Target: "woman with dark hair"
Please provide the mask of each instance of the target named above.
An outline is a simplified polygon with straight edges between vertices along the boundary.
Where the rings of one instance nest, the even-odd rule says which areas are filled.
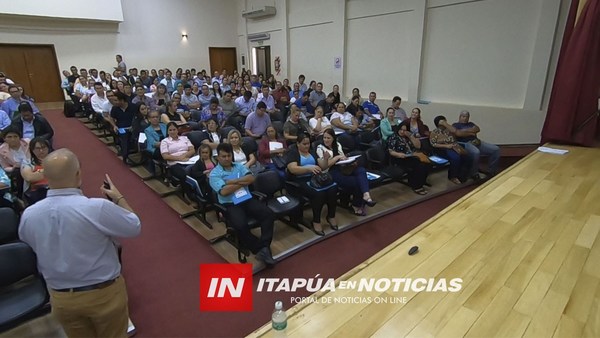
[[[351,115],[356,117],[358,112],[361,111],[364,115],[364,110],[361,103],[360,102],[360,96],[356,95],[354,95],[351,99],[351,100],[348,106],[347,105],[347,110]]]
[[[389,137],[394,134],[394,127],[398,125],[398,121],[395,117],[395,110],[392,106],[386,109],[385,118],[381,119],[380,126],[381,138],[384,148],[386,148],[386,143]]]
[[[150,124],[148,117],[149,107],[141,101],[137,106],[136,113],[133,120],[132,125],[132,129],[133,137],[137,140],[139,133],[143,132]]]
[[[217,150],[216,152],[217,147],[221,142],[220,132],[219,134],[220,129],[217,123],[214,119],[209,119],[206,123],[206,129],[205,133],[207,137],[206,139],[202,140],[202,144],[206,144],[211,148],[212,156],[217,156]]]
[[[310,184],[312,176],[320,173],[327,168],[327,162],[323,159],[319,159],[316,153],[310,149],[311,147],[310,135],[303,133],[297,137],[297,147],[290,149],[287,158],[287,170],[291,180],[297,182],[302,195],[309,198],[313,214],[312,223],[312,229],[318,235],[325,236],[321,222],[321,213],[324,206],[327,205],[327,214],[326,219],[332,229],[337,230],[338,226],[335,218],[337,205],[337,187],[334,183],[331,186],[318,189],[313,188]]]
[[[320,160],[324,160],[327,166],[324,171],[328,171],[331,175],[334,181],[343,189],[351,193],[353,197],[351,204],[355,215],[362,216],[366,216],[365,204],[372,207],[377,203],[371,199],[366,171],[363,167],[357,166],[356,162],[340,165],[337,163],[347,159],[342,149],[342,147],[337,141],[335,132],[331,129],[326,129],[323,135],[323,143],[317,147],[316,153]]]
[[[36,137],[29,142],[29,149],[31,156],[31,161],[28,163],[24,163],[21,169],[21,174],[24,180],[29,186],[24,193],[25,199],[28,205],[31,205],[45,198],[47,193],[48,183],[44,175],[42,164],[43,161],[49,153],[50,145],[48,141],[43,137]]]
[[[263,136],[259,145],[258,161],[266,167],[277,171],[285,179],[285,168],[283,165],[286,161],[282,158],[288,148],[285,139],[278,137],[276,129],[271,125],[269,125],[266,130],[265,134]]]
[[[428,193],[424,188],[430,169],[430,165],[424,162],[416,155],[420,150],[421,144],[420,140],[411,133],[408,129],[408,121],[407,121],[393,127],[393,134],[387,140],[387,148],[392,160],[392,164],[408,169],[408,183],[416,194],[424,195]]]
[[[28,148],[28,143],[26,139],[22,139],[21,131],[12,125],[5,128],[2,133],[4,139],[4,143],[0,145],[0,166],[8,173],[19,170],[22,163],[26,163],[30,161],[31,157]]]
[[[171,100],[167,106],[167,108],[165,112],[161,115],[161,122],[165,123],[166,124],[170,122],[175,122],[178,124],[183,124],[187,123],[187,121],[183,115],[177,112],[178,108],[178,102],[175,100]]]
[[[163,84],[157,84],[157,89],[152,96],[153,99],[156,104],[156,108],[160,111],[166,111],[167,106],[170,101],[170,97],[167,93],[167,87]]]
[[[220,86],[220,83],[216,81],[215,80],[212,84],[212,88],[211,91],[214,97],[218,99],[220,99],[223,97],[223,93]]]
[[[469,163],[468,152],[461,146],[457,142],[451,132],[455,132],[455,128],[447,122],[445,117],[440,115],[440,116],[435,117],[434,122],[436,129],[432,131],[429,137],[432,146],[439,150],[441,156],[445,158],[451,163],[448,172],[448,179],[456,184],[460,184],[465,181],[469,171]]]
[[[430,133],[428,126],[424,124],[421,118],[421,112],[420,108],[416,107],[412,109],[411,114],[408,120],[410,124],[408,126],[411,133],[421,141],[421,149],[424,153],[428,154],[432,154],[433,150],[429,139]]]
[[[110,80],[110,87],[109,85],[110,90],[118,90],[118,81],[114,79]]]
[[[182,163],[187,162],[193,155],[194,157],[195,150],[193,145],[186,136],[178,136],[178,125],[174,122],[169,122],[167,125],[167,130],[168,136],[161,141],[160,147],[160,151],[163,159],[166,160],[172,175],[181,182],[185,181],[186,172],[185,169],[188,165]]]

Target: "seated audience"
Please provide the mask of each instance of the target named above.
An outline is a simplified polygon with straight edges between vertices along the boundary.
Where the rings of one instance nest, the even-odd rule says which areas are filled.
[[[325,113],[325,114],[329,114],[333,112],[334,111],[336,106],[335,99],[335,95],[331,92],[325,99],[320,101],[317,105],[317,107],[322,107]]]
[[[259,163],[260,163],[267,168],[277,171],[283,179],[285,177],[285,162],[284,155],[287,149],[287,144],[286,140],[278,137],[277,132],[271,124],[267,129],[259,145],[258,158]]]
[[[201,115],[201,121],[206,124],[207,121],[211,119],[216,121],[219,127],[223,127],[227,120],[225,115],[222,109],[219,105],[219,100],[215,97],[211,98],[209,106],[203,109]]]
[[[232,91],[228,90],[224,92],[223,96],[219,101],[219,105],[222,109],[225,115],[228,122],[230,118],[239,111],[239,108],[236,103],[233,99],[233,95]]]
[[[144,131],[150,124],[148,117],[149,107],[143,103],[136,104],[137,110],[136,114],[132,123],[132,131],[134,139],[137,141],[139,134],[144,132]]]
[[[212,87],[211,92],[214,97],[218,99],[221,99],[223,96],[223,92],[221,88],[221,83],[218,81],[213,81],[212,83]]]
[[[282,85],[281,81],[277,81],[275,85],[275,89],[271,92],[272,97],[275,99],[275,104],[277,108],[281,110],[281,109],[289,104],[289,101],[290,97],[288,89]]]
[[[337,228],[337,222],[335,218],[337,205],[337,186],[333,185],[317,190],[310,185],[311,178],[314,174],[318,174],[328,167],[324,159],[320,160],[314,151],[311,150],[311,142],[309,134],[300,134],[297,139],[297,147],[289,150],[287,156],[287,170],[291,180],[297,182],[302,195],[309,198],[313,214],[312,223],[313,231],[318,235],[325,236],[321,222],[321,213],[324,206],[327,205],[327,213],[326,220],[334,230]]]
[[[45,159],[49,152],[50,144],[45,138],[37,137],[29,141],[29,149],[31,158],[31,162],[24,162],[20,171],[24,180],[29,186],[24,193],[27,204],[31,205],[45,198],[46,196],[48,185],[48,181],[44,175],[44,171],[42,165],[42,161]]]
[[[21,93],[16,85],[10,85],[8,89],[9,93],[11,97],[7,99],[0,105],[0,109],[6,112],[12,120],[19,114],[19,107],[22,102],[28,102],[33,112],[37,114],[39,113],[39,109],[30,101],[23,101],[21,97]]]
[[[18,171],[23,163],[30,162],[31,159],[28,147],[28,139],[23,139],[22,136],[21,130],[13,126],[8,126],[3,132],[4,143],[0,144],[0,165],[6,173],[11,173],[14,171]]]
[[[381,112],[379,106],[375,103],[376,97],[376,93],[374,92],[370,92],[368,101],[363,102],[362,106],[364,110],[365,114],[370,116],[374,114],[381,114]]]
[[[371,199],[368,180],[365,168],[357,165],[356,161],[352,163],[340,165],[338,162],[347,159],[342,149],[342,147],[337,141],[336,135],[332,129],[327,129],[323,135],[323,143],[318,146],[316,152],[317,156],[326,163],[326,169],[323,171],[328,171],[338,186],[353,196],[351,204],[355,215],[362,216],[366,216],[365,204],[372,207],[377,203]]]
[[[381,120],[380,125],[381,138],[384,148],[386,147],[386,143],[389,137],[394,134],[393,128],[398,125],[398,121],[395,115],[395,110],[393,107],[389,107],[386,111],[386,117]]]
[[[157,160],[162,160],[160,149],[161,141],[168,136],[166,124],[160,122],[160,113],[157,111],[151,111],[148,115],[148,119],[150,124],[144,131],[147,139],[146,144],[146,151],[152,154],[152,159]],[[150,172],[154,175],[154,167],[153,163],[150,163]]]
[[[246,167],[232,161],[233,152],[231,144],[220,144],[218,148],[218,164],[210,173],[209,178],[210,186],[217,194],[219,203],[227,208],[226,216],[228,226],[236,230],[241,246],[248,249],[255,254],[255,258],[269,265],[275,264],[270,248],[273,235],[274,215],[266,205],[251,197],[248,187],[254,182],[254,177]],[[260,223],[261,233],[260,238],[256,237],[248,226],[248,217],[256,219]]]
[[[181,98],[181,103],[186,106],[187,106],[188,110],[196,110],[200,109],[201,105],[201,104],[197,96],[192,93],[192,88],[189,84],[185,84],[184,87],[184,92]]]
[[[274,98],[269,92],[269,86],[263,85],[261,89],[261,93],[259,93],[256,100],[257,104],[261,102],[264,102],[266,106],[266,110],[272,120],[277,121],[281,121],[282,117],[280,113],[280,110],[276,107],[276,103]]]
[[[307,117],[311,117],[314,115],[314,111],[315,107],[312,106],[309,100],[309,95],[311,94],[304,92],[306,93],[303,93],[300,99],[295,100],[294,105],[296,105]]]
[[[497,174],[498,168],[498,163],[500,155],[500,148],[496,145],[485,142],[478,138],[477,135],[480,131],[480,128],[474,123],[469,121],[470,114],[467,110],[460,112],[459,121],[452,125],[455,129],[455,135],[458,142],[464,143],[464,147],[472,158],[471,171],[469,176],[478,179],[479,177],[479,161],[480,155],[489,155],[488,166],[489,173],[493,176]]]
[[[31,140],[35,137],[43,137],[49,141],[52,145],[52,139],[54,135],[54,131],[48,121],[40,114],[34,114],[33,109],[29,102],[24,101],[19,104],[18,108],[19,116],[13,119],[12,125],[20,131],[25,139]]]
[[[255,153],[249,151],[248,146],[243,144],[243,140],[239,131],[234,129],[229,132],[227,141],[232,147],[233,161],[249,168],[256,164],[257,161]]]
[[[392,100],[392,107],[393,107],[395,111],[395,118],[401,122],[407,119],[408,117],[404,109],[400,107],[402,101],[401,97],[397,96],[395,96]]]
[[[142,104],[146,105],[149,109],[155,109],[155,103],[152,97],[145,96],[146,92],[144,88],[145,87],[139,86],[141,87],[136,87],[135,93],[136,93],[131,102],[134,104],[144,103]]]
[[[409,131],[416,137],[420,139],[421,143],[421,150],[427,154],[431,154],[433,150],[429,139],[430,137],[430,132],[428,126],[424,124],[421,118],[421,112],[420,108],[414,107],[411,112],[411,116],[409,118],[410,127]]]
[[[187,162],[194,155],[195,151],[194,147],[186,136],[180,136],[178,133],[178,128],[176,122],[169,122],[167,125],[167,130],[168,136],[161,141],[160,150],[162,158],[167,161],[168,166],[172,176],[179,180],[179,182],[185,182],[186,169],[189,164],[182,164],[182,162]]]
[[[333,113],[330,120],[333,127],[334,132],[337,134],[346,133],[352,136],[356,139],[358,139],[358,130],[359,124],[357,119],[349,113],[346,109],[345,103],[341,102],[337,106],[337,112]]]
[[[457,143],[451,132],[454,128],[446,122],[446,118],[442,116],[435,117],[434,122],[436,129],[430,133],[430,139],[431,145],[439,151],[441,156],[449,160],[450,164],[448,172],[448,179],[456,184],[461,184],[461,181],[465,181],[469,170],[469,159],[467,151]]]
[[[163,78],[160,82],[160,84],[164,85],[167,91],[167,93],[170,97],[172,93],[176,90],[176,80],[172,78],[172,72],[168,69],[165,73],[165,78]]]
[[[311,135],[312,131],[306,120],[300,119],[300,110],[293,105],[289,116],[283,127],[283,131],[286,142],[295,143],[297,136],[303,133],[307,133]]]
[[[337,84],[333,86],[332,91],[330,94],[330,95],[333,94],[334,96],[334,101],[333,103],[334,107],[337,103],[341,102],[341,98],[339,90],[339,86]]]
[[[364,113],[364,109],[360,103],[360,98],[358,95],[354,95],[351,99],[351,100],[347,108],[347,110],[351,115],[356,117],[359,111],[363,113]]]
[[[191,166],[189,176],[195,179],[198,183],[200,188],[203,193],[208,194],[209,190],[208,181],[208,176],[213,169],[215,168],[216,164],[215,160],[213,158],[213,152],[209,145],[205,144],[201,144],[198,150],[199,159]]]
[[[166,110],[166,108],[170,100],[170,96],[167,93],[167,89],[165,85],[163,84],[159,84],[156,91],[152,96],[153,100],[155,104],[155,108],[161,112],[167,111]]]
[[[265,132],[267,127],[271,125],[271,121],[270,117],[266,112],[267,108],[265,102],[259,102],[256,107],[256,111],[250,114],[247,118],[245,124],[245,131],[246,135],[252,137],[256,139],[260,139]]]
[[[412,134],[408,129],[408,123],[404,122],[399,125],[395,125],[393,128],[394,133],[387,139],[387,148],[392,160],[392,164],[400,166],[408,170],[408,183],[415,193],[422,195],[429,193],[424,187],[430,170],[430,166],[427,162],[426,155],[420,152],[421,143],[419,139]],[[387,113],[393,116],[394,110],[389,108]]]
[[[209,146],[212,152],[213,156],[217,156],[216,148],[221,142],[219,131],[219,127],[216,121],[211,119],[206,122],[206,131],[205,131],[207,138],[202,141],[202,144],[205,144]]]
[[[322,101],[326,99],[326,94],[322,91],[323,87],[323,84],[319,81],[316,85],[316,89],[311,92],[309,98],[310,103],[313,107],[314,108]],[[328,113],[327,111],[324,112]]]
[[[333,128],[329,120],[325,115],[324,117],[324,112],[322,107],[317,107],[315,110],[315,115],[309,120],[309,125],[312,130],[312,134],[317,137],[322,136],[325,130]],[[291,106],[294,107],[296,106]]]
[[[120,154],[124,163],[128,165],[128,157],[131,145],[132,135],[132,128],[133,120],[137,113],[137,107],[129,103],[127,95],[118,91],[115,95],[117,100],[116,105],[112,107],[110,114],[111,119],[109,120],[115,133],[118,135],[121,150]]]
[[[104,87],[101,82],[95,82],[94,85],[95,94],[91,98],[91,105],[92,109],[97,115],[102,116],[103,114],[103,108],[106,104],[108,101],[108,99],[106,95]]]
[[[215,96],[210,93],[209,88],[205,83],[201,88],[201,94],[197,96],[201,104],[201,109],[204,109],[210,105],[211,99]]]
[[[178,112],[178,104],[176,100],[173,100],[168,103],[167,109],[161,116],[161,122],[165,124],[169,123],[170,122],[174,122],[178,124],[183,124],[187,123],[187,121],[183,115]]]

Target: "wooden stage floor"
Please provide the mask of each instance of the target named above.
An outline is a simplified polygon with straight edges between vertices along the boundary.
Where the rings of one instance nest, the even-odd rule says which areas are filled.
[[[417,337],[521,337],[600,337],[600,239],[596,239],[600,228],[600,149],[558,146],[571,152],[563,156],[534,152],[514,166],[475,190],[408,234],[338,279],[335,292],[328,291],[315,293],[312,303],[292,305],[290,299],[283,299],[289,318],[286,333],[287,337],[363,337],[367,336],[388,337],[408,336]],[[456,292],[379,291],[361,292],[351,288],[341,289],[340,282],[372,279],[411,278],[462,279],[462,288]],[[274,336],[270,323],[254,332],[251,336]],[[408,250],[416,244],[420,249],[416,255],[408,256]],[[375,303],[388,299],[402,302]],[[361,303],[369,296],[372,302]],[[328,303],[324,300],[347,303]]]

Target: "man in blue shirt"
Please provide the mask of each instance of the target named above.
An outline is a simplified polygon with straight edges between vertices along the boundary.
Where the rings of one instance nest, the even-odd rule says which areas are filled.
[[[34,113],[39,113],[39,109],[30,101],[21,98],[21,92],[18,87],[19,86],[14,85],[10,85],[8,90],[11,97],[3,102],[0,107],[0,109],[5,111],[9,116],[12,120],[13,119],[18,116],[18,107],[21,102],[28,102],[32,108]]]
[[[479,179],[479,159],[481,154],[489,156],[488,168],[490,176],[496,175],[498,170],[498,163],[500,155],[500,150],[498,146],[481,140],[476,136],[480,132],[480,128],[475,124],[469,121],[470,115],[469,111],[463,110],[459,116],[459,122],[455,123],[452,125],[456,130],[455,135],[458,142],[463,143],[472,161],[470,176],[475,179]]]
[[[272,257],[270,246],[273,237],[274,215],[270,209],[252,197],[248,188],[254,181],[254,177],[248,169],[243,165],[233,162],[233,149],[230,143],[220,143],[217,148],[217,154],[218,165],[210,172],[209,179],[211,188],[217,193],[219,203],[226,207],[226,217],[228,226],[236,230],[241,245],[255,254],[256,258],[268,265],[273,265],[277,262]],[[260,239],[252,234],[247,221],[250,217],[255,219],[260,223],[261,233]]]
[[[376,93],[374,92],[370,92],[368,101],[363,102],[363,108],[366,114],[370,116],[372,116],[372,114],[381,114],[380,108],[376,103],[375,105]]]

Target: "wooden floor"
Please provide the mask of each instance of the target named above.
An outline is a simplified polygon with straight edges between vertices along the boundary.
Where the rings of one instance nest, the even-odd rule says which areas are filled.
[[[289,299],[283,299],[289,318],[286,333],[288,337],[363,337],[367,336],[388,337],[408,336],[415,337],[521,337],[600,337],[600,241],[597,237],[600,229],[600,148],[560,147],[571,151],[563,156],[534,152],[513,167],[480,187],[365,262],[338,279],[336,285],[343,281],[358,281],[364,278],[462,278],[462,289],[458,292],[362,292],[338,289],[334,292],[323,292],[313,295],[321,300],[348,297],[406,297],[406,303],[396,304],[325,304],[321,302],[291,307]],[[270,323],[254,332],[251,336],[271,336]],[[414,244],[420,247],[419,253],[410,257],[407,253]]]

